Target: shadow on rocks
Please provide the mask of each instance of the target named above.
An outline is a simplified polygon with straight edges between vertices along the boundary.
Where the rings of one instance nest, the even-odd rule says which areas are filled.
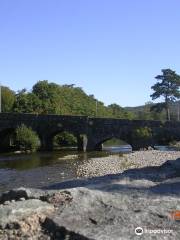
[[[43,189],[51,190],[64,189],[80,187],[85,187],[91,189],[99,190],[109,192],[119,192],[123,191],[128,193],[129,190],[136,190],[145,192],[150,193],[158,194],[169,195],[173,194],[180,195],[180,158],[174,160],[168,160],[160,166],[138,168],[127,170],[122,173],[118,174],[111,174],[103,176],[97,177],[78,179],[63,182],[55,184],[48,186]]]

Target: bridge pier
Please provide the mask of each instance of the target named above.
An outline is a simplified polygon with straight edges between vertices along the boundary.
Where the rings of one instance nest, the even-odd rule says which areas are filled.
[[[87,151],[87,147],[88,141],[87,136],[84,134],[80,134],[82,135],[78,135],[77,138],[78,150],[81,151],[86,152]]]
[[[93,137],[89,136],[88,135],[87,144],[86,150],[89,151],[99,150],[101,149],[97,148],[96,142]]]
[[[40,149],[44,151],[52,151],[53,149],[53,138],[48,136],[44,136],[40,137],[41,142],[41,146]]]

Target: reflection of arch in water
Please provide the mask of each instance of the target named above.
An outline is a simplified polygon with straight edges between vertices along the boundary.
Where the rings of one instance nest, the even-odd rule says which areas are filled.
[[[15,129],[13,128],[9,128],[7,129],[1,130],[0,133],[0,151],[5,151],[15,148],[15,144],[14,146],[15,140]]]
[[[131,152],[132,150],[132,146],[125,141],[121,140],[122,139],[114,138],[114,137],[112,138],[107,140],[102,143],[102,150],[114,152]]]

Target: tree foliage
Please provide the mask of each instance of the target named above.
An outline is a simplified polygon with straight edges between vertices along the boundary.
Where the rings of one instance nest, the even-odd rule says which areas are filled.
[[[13,111],[13,108],[15,100],[15,92],[10,89],[10,88],[3,86],[2,85],[1,90],[2,98],[1,96],[2,102],[2,112],[9,112]]]
[[[146,140],[152,137],[152,132],[151,128],[147,127],[140,127],[133,130],[133,138],[138,139]]]
[[[2,106],[3,112],[33,113],[38,114],[51,114],[74,115],[81,115],[93,117],[104,117],[128,119],[157,120],[163,120],[166,118],[165,113],[165,109],[169,111],[170,106],[172,111],[171,102],[179,98],[179,77],[176,73],[169,69],[162,70],[163,74],[156,77],[158,81],[152,88],[155,92],[150,96],[154,99],[163,96],[166,100],[162,103],[155,104],[152,102],[148,102],[143,106],[128,108],[124,108],[119,105],[114,103],[106,107],[103,102],[97,100],[94,95],[87,95],[81,87],[77,87],[73,84],[67,85],[59,85],[55,83],[48,82],[48,80],[39,81],[32,87],[32,91],[27,91],[25,88],[15,93],[10,89],[3,86],[2,93]],[[171,119],[177,119],[177,108],[175,104],[173,107],[173,114],[171,114]]]
[[[126,111],[125,109],[118,105],[114,103],[114,104],[109,105],[108,108],[111,116],[113,117],[120,118],[129,119],[133,119],[134,115],[133,117],[133,113]]]
[[[12,109],[16,112],[23,113],[41,113],[41,102],[37,96],[35,94],[27,92],[26,89],[24,89],[20,91],[16,94],[16,100],[14,104],[14,109]]]
[[[106,107],[103,102],[99,101],[92,95],[88,95],[79,87],[75,87],[74,84],[68,85],[59,85],[54,83],[50,83],[47,80],[39,81],[32,87],[32,92],[28,92],[24,89],[18,92],[16,96],[16,100],[14,106],[14,112],[20,112],[44,114],[52,114],[75,115],[82,115],[94,117],[107,117],[128,118],[132,118],[132,114],[128,112],[118,105],[114,104]]]

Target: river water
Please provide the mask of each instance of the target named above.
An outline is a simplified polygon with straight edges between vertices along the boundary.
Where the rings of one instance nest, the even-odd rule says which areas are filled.
[[[94,158],[104,157],[113,154],[117,154],[119,157],[119,153],[128,153],[132,151],[131,147],[127,145],[122,146],[107,147],[102,150],[104,151],[83,153],[75,150],[62,150],[51,152],[41,152],[30,154],[24,154],[12,153],[0,154],[0,192],[19,187],[49,187],[54,184],[59,183],[66,180],[74,179],[78,178],[78,169],[81,165],[88,161]],[[166,151],[166,148],[161,149]]]
[[[131,148],[128,146],[119,146],[114,147],[107,147],[103,149],[103,151],[83,153],[75,150],[62,150],[50,152],[39,152],[31,154],[24,154],[12,153],[0,154],[0,192],[19,187],[47,187],[53,184],[61,182],[67,180],[78,178],[78,169],[81,165],[90,160],[94,158],[104,157],[116,152],[126,153],[131,151]]]

